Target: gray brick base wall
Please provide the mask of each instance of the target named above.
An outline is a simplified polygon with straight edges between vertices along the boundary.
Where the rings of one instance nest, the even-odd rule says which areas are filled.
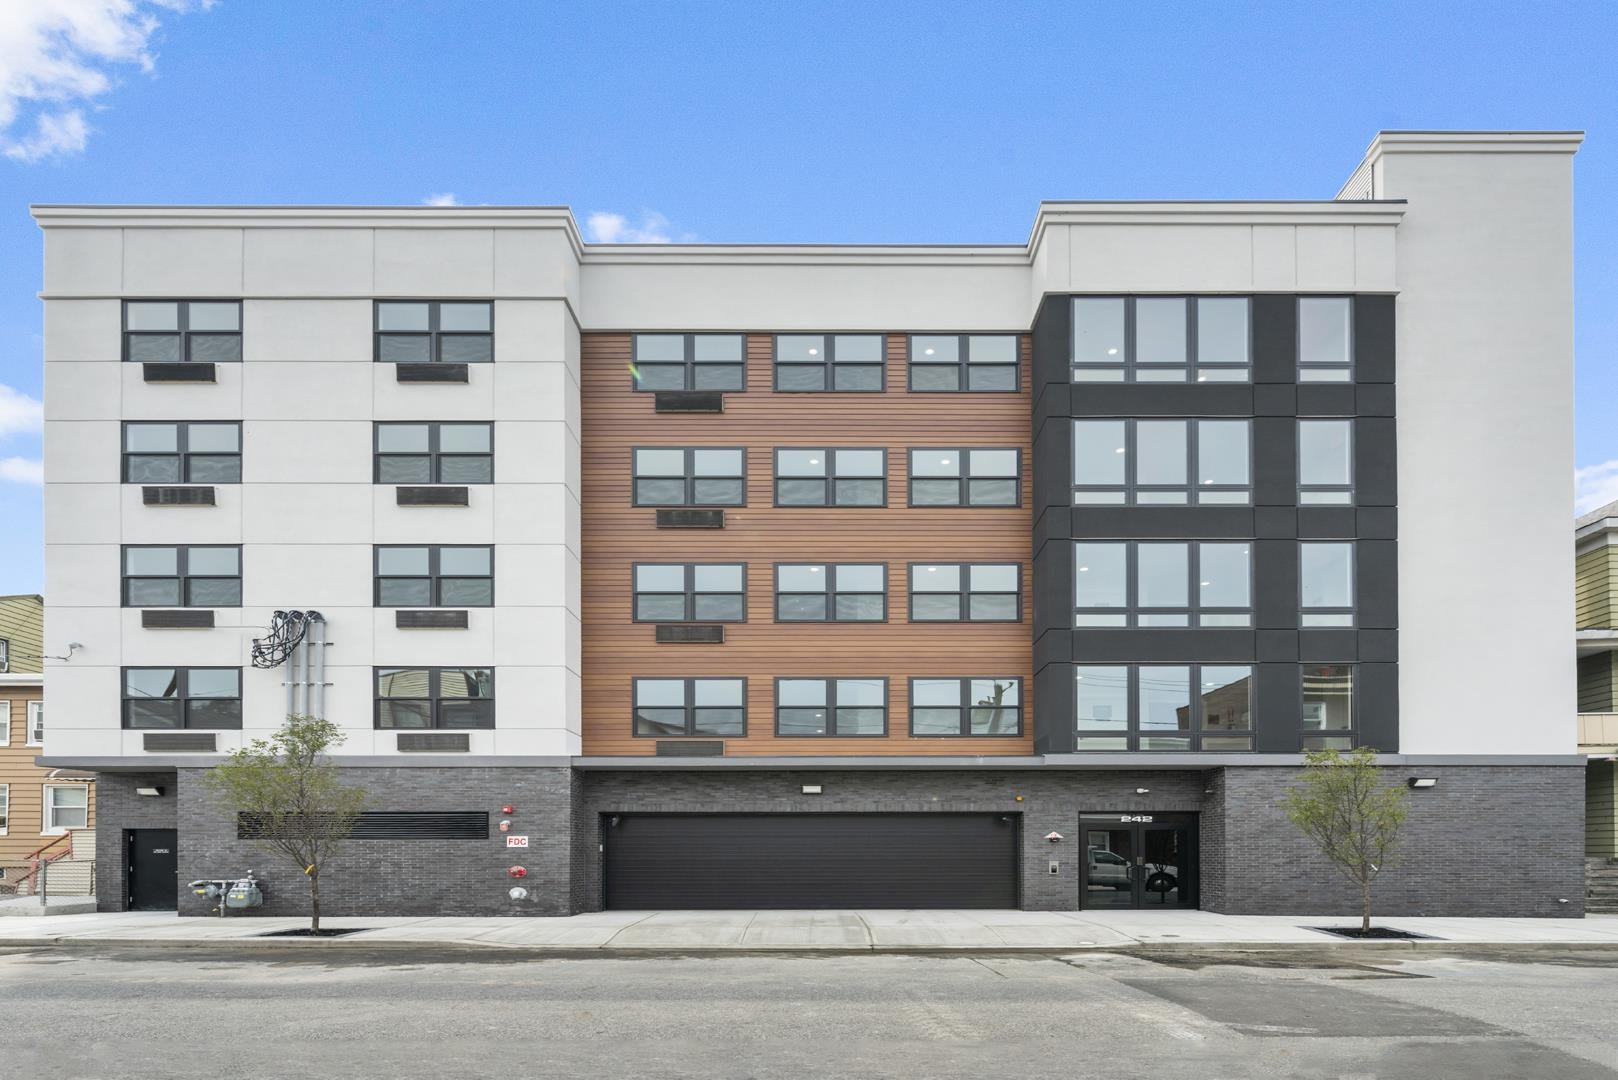
[[[128,905],[128,877],[126,831],[132,829],[165,829],[177,827],[176,777],[171,773],[144,775],[99,772],[96,783],[97,839],[97,910],[102,911],[125,911]],[[138,796],[134,790],[141,786],[154,786],[164,789],[161,796]]]

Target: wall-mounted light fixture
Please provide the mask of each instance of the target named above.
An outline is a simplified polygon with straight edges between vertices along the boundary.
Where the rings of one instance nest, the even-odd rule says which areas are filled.
[[[1144,787],[1137,787],[1135,790],[1136,794],[1144,795],[1149,793],[1151,789]]]
[[[161,797],[165,791],[162,787],[152,786],[143,786],[135,788],[135,792],[138,796],[153,797]]]
[[[1435,787],[1438,782],[1437,778],[1427,777],[1412,777],[1408,779],[1408,786],[1413,789],[1426,789]]]
[[[822,794],[822,785],[814,784],[806,784],[801,787],[802,794],[811,795],[817,795]]]

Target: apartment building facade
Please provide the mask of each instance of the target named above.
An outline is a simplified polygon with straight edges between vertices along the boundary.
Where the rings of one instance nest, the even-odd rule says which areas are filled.
[[[1566,647],[1571,390],[1571,165],[1576,133],[1383,133],[1337,198],[1313,202],[1043,203],[1026,244],[916,247],[582,244],[566,208],[36,207],[45,236],[48,635],[84,646],[50,669],[54,716],[43,760],[99,771],[103,821],[130,853],[103,906],[175,907],[169,881],[260,870],[274,911],[296,909],[301,882],[263,861],[197,782],[218,755],[272,730],[288,710],[321,712],[346,732],[338,760],[371,806],[323,897],[351,913],[555,914],[612,907],[1184,907],[1254,913],[1321,911],[1351,898],[1277,808],[1307,748],[1375,746],[1393,781],[1436,780],[1413,793],[1405,866],[1386,875],[1385,908],[1410,913],[1567,915],[1581,910],[1577,755]],[[280,612],[301,612],[307,633],[288,664],[255,667],[253,646]],[[1462,697],[1464,670],[1508,673]]]

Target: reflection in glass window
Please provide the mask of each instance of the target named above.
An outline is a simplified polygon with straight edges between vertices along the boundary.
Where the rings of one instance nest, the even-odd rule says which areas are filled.
[[[1251,501],[1250,424],[1245,420],[1133,420],[1087,420],[1073,420],[1074,505],[1248,505]]]
[[[776,734],[789,737],[820,736],[880,736],[886,733],[887,711],[887,680],[879,678],[802,679],[782,679],[776,680]]]
[[[776,618],[778,622],[882,621],[886,620],[886,564],[782,564],[776,567]]]
[[[669,622],[739,622],[745,620],[745,564],[638,564],[634,569],[634,617],[636,621]]]
[[[1074,544],[1075,627],[1123,627],[1251,626],[1251,575],[1250,542],[1110,541],[1079,541]]]
[[[487,301],[377,301],[375,313],[375,359],[384,363],[487,363],[493,361],[493,304]]]
[[[1300,561],[1301,615],[1300,625],[1306,627],[1354,626],[1354,589],[1353,544],[1348,542],[1301,542],[1299,546]]]
[[[912,335],[909,340],[909,390],[927,392],[1016,392],[1019,388],[1018,337],[1010,334],[963,335]]]
[[[776,474],[775,501],[777,506],[883,506],[886,500],[886,451],[881,449],[778,449],[775,453]]]
[[[911,449],[910,454],[910,505],[915,506],[1017,506],[1020,498],[1019,464],[1020,452],[1016,449],[951,449]]]
[[[1212,752],[1252,750],[1252,667],[1245,665],[1143,665],[1075,665],[1076,749],[1081,752],[1133,750],[1163,752],[1196,751]]]
[[[242,356],[241,305],[239,301],[126,301],[124,305],[124,360],[131,362],[158,363],[202,363],[239,362]]]
[[[1021,734],[1021,680],[1010,678],[926,679],[911,679],[911,735],[916,736],[1015,736]]]
[[[1072,382],[1227,382],[1248,380],[1250,368],[1249,300],[1243,297],[1139,297],[1135,298],[1075,297],[1072,302]]]
[[[638,391],[741,391],[745,389],[746,337],[739,334],[635,334],[633,338],[631,371],[634,389]]]
[[[1352,420],[1307,419],[1298,421],[1299,469],[1299,505],[1350,505],[1353,501],[1353,467]]]
[[[775,338],[775,390],[783,392],[876,392],[884,389],[884,337],[878,334],[844,335],[843,334],[779,335]]]
[[[746,723],[745,680],[737,678],[647,679],[633,679],[634,717],[634,733],[638,736],[661,737],[696,736],[744,736]]]
[[[1352,369],[1352,299],[1347,297],[1305,297],[1298,300],[1298,378],[1300,382],[1350,382]]]
[[[1349,750],[1354,748],[1355,710],[1355,665],[1343,663],[1328,664],[1307,664],[1302,666],[1302,749],[1306,751],[1333,749]]]
[[[745,504],[745,450],[738,448],[644,448],[633,451],[633,503],[637,506],[738,506]]]

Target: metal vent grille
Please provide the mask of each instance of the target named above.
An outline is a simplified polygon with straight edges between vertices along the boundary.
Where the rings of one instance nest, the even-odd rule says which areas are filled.
[[[448,839],[487,840],[489,836],[489,813],[485,811],[367,811],[361,813],[349,838],[355,840]],[[242,812],[237,814],[237,839],[257,839],[263,834],[260,824],[264,819],[259,815]]]
[[[212,753],[216,751],[216,735],[212,732],[147,732],[143,734],[143,750],[147,752]]]
[[[396,629],[467,629],[469,624],[467,610],[398,610],[396,614]]]
[[[145,486],[142,490],[144,506],[216,506],[215,489],[211,486]]]
[[[455,487],[432,486],[402,487],[396,489],[397,506],[469,506],[469,489],[463,486]]]
[[[213,628],[215,624],[215,612],[211,609],[173,609],[169,610],[141,610],[141,624],[143,628],[160,629]]]
[[[724,396],[722,392],[714,391],[660,391],[655,393],[654,410],[659,413],[724,413]]]
[[[657,643],[724,643],[724,625],[658,624],[655,631],[655,639]]]
[[[697,756],[724,756],[724,743],[720,741],[657,741],[656,746],[656,756],[692,757]]]
[[[396,365],[396,378],[399,383],[469,383],[469,366],[464,363],[401,363]]]
[[[725,512],[721,509],[658,509],[656,513],[656,528],[723,528],[725,524]]]
[[[402,753],[464,753],[470,751],[470,736],[463,732],[400,732],[397,736],[397,750]]]
[[[200,382],[213,383],[217,381],[215,364],[210,362],[198,362],[194,363],[143,363],[143,377],[145,382]]]

